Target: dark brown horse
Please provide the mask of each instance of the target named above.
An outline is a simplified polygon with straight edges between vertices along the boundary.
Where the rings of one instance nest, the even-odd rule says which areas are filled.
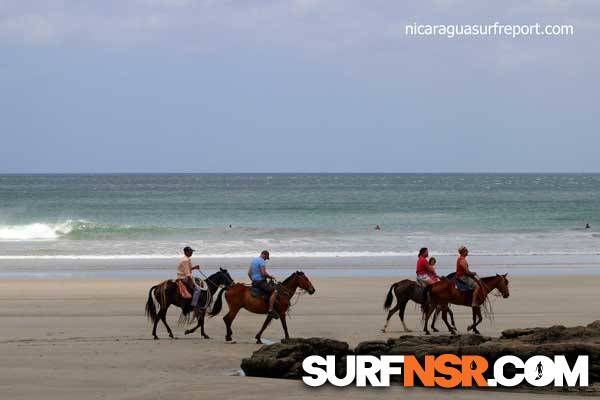
[[[268,305],[265,301],[263,296],[255,297],[251,294],[251,286],[239,283],[232,286],[222,289],[219,294],[212,310],[209,314],[212,317],[218,315],[222,307],[222,295],[225,291],[225,296],[229,309],[228,313],[223,317],[226,327],[226,341],[232,341],[232,335],[231,325],[238,312],[243,308],[253,313],[260,314],[268,314]],[[315,291],[314,287],[302,271],[296,271],[282,282],[278,284],[279,294],[274,309],[279,316],[285,335],[285,339],[289,339],[286,318],[286,312],[289,308],[291,299],[298,288],[306,291],[312,295]],[[264,331],[272,320],[272,316],[267,316],[262,327],[255,337],[257,343],[262,343],[261,336]]]
[[[428,309],[427,298],[425,291],[425,287],[412,280],[406,279],[395,283],[391,286],[388,292],[383,306],[385,310],[389,310],[384,327],[382,328],[382,332],[386,332],[389,322],[394,313],[398,311],[403,327],[405,332],[412,332],[407,327],[404,321],[404,315],[406,306],[409,300],[421,305],[423,313],[426,313]],[[435,332],[439,332],[435,327],[435,322],[440,311],[444,311],[442,304],[436,307],[431,324],[431,329]],[[454,314],[446,304],[446,312],[450,314],[452,325],[455,330]],[[395,295],[397,302],[395,306],[390,309],[393,301],[393,295]]]
[[[175,281],[167,280],[150,288],[146,305],[146,315],[153,323],[153,327],[152,334],[155,340],[159,339],[156,332],[158,322],[162,321],[166,328],[171,338],[175,338],[166,320],[167,311],[170,306],[174,305],[182,309],[182,315],[179,321],[186,320],[190,321],[188,317],[193,310],[191,306],[191,300],[182,298],[180,294],[179,289]],[[204,318],[206,310],[219,287],[223,286],[227,287],[234,283],[232,278],[226,269],[220,268],[220,270],[206,279],[208,290],[202,292],[198,304],[204,308],[199,309],[192,318],[197,318],[197,325],[193,328],[185,331],[186,335],[195,332],[199,326],[201,329],[201,334],[205,339],[209,338],[204,329]],[[154,302],[152,298],[152,293],[159,304],[160,308],[157,313]]]
[[[428,321],[432,313],[437,306],[445,306],[452,304],[471,307],[471,294],[457,289],[453,279],[444,278],[432,285],[429,291],[430,307],[426,310],[424,319],[425,321],[424,331],[428,336],[430,333],[428,327]],[[503,298],[509,298],[509,292],[507,274],[498,275],[478,279],[480,286],[478,304],[485,306],[488,294],[497,288]],[[473,324],[466,329],[475,333],[480,334],[477,327],[482,321],[481,306],[476,307],[472,307]],[[442,311],[442,318],[448,328],[452,334],[457,333],[448,323],[445,311]]]

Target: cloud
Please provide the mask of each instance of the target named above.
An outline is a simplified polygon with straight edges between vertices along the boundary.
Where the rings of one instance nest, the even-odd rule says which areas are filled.
[[[462,0],[436,0],[432,2],[383,0],[170,0],[111,0],[82,2],[75,0],[0,0],[0,44],[21,46],[146,47],[156,46],[199,51],[239,48],[281,48],[298,52],[304,56],[334,61],[368,63],[373,60],[401,62],[408,54],[413,59],[433,60],[440,54],[447,58],[466,57],[486,63],[501,56],[499,52],[508,49],[511,60],[501,59],[497,64],[504,67],[519,66],[521,62],[530,63],[551,58],[558,62],[562,54],[572,54],[594,45],[600,24],[600,3],[593,0],[568,1],[542,0],[491,2],[474,2]],[[504,23],[573,23],[577,35],[567,40],[510,39],[511,43],[493,38],[451,39],[410,38],[404,35],[404,25],[411,23],[469,23],[486,24],[497,21]],[[548,51],[553,45],[556,52]]]

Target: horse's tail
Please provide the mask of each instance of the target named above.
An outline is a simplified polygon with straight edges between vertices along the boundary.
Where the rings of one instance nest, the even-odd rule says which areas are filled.
[[[219,314],[222,308],[222,293],[228,289],[224,286],[220,291],[217,297],[217,299],[211,311],[208,315],[210,316],[208,317],[213,317]]]
[[[392,284],[388,292],[383,306],[384,310],[388,310],[391,306],[393,301],[393,293],[395,289],[399,282],[395,282],[397,283]]]
[[[160,285],[156,285],[152,287],[151,287],[149,291],[145,309],[146,316],[153,322],[155,322],[157,315],[156,307],[152,298],[152,295],[153,291]]]

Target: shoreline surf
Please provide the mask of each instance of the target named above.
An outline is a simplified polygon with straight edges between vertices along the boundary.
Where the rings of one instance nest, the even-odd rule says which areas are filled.
[[[169,279],[173,277],[178,256],[160,258],[131,256],[123,258],[47,258],[0,258],[0,279],[68,279],[85,278],[89,279],[110,278],[138,279],[146,277],[156,279]],[[413,278],[416,256],[358,257],[293,257],[275,256],[270,263],[270,270],[277,274],[283,274],[291,270],[303,270],[313,275],[323,277],[334,277],[393,276]],[[490,256],[474,255],[469,257],[473,269],[483,276],[507,272],[511,275],[526,276],[543,276],[600,275],[600,256],[595,255],[577,256],[554,256],[550,255],[530,256]],[[224,267],[230,270],[235,277],[244,279],[251,257],[199,257],[193,256],[193,263],[201,265],[204,273],[209,273],[219,267]],[[438,259],[438,269],[440,274],[446,274],[454,271],[455,257],[433,253]]]

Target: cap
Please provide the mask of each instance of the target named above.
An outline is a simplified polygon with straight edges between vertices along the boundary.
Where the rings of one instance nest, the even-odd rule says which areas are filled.
[[[195,250],[188,246],[187,246],[182,250],[185,252],[194,252]]]

